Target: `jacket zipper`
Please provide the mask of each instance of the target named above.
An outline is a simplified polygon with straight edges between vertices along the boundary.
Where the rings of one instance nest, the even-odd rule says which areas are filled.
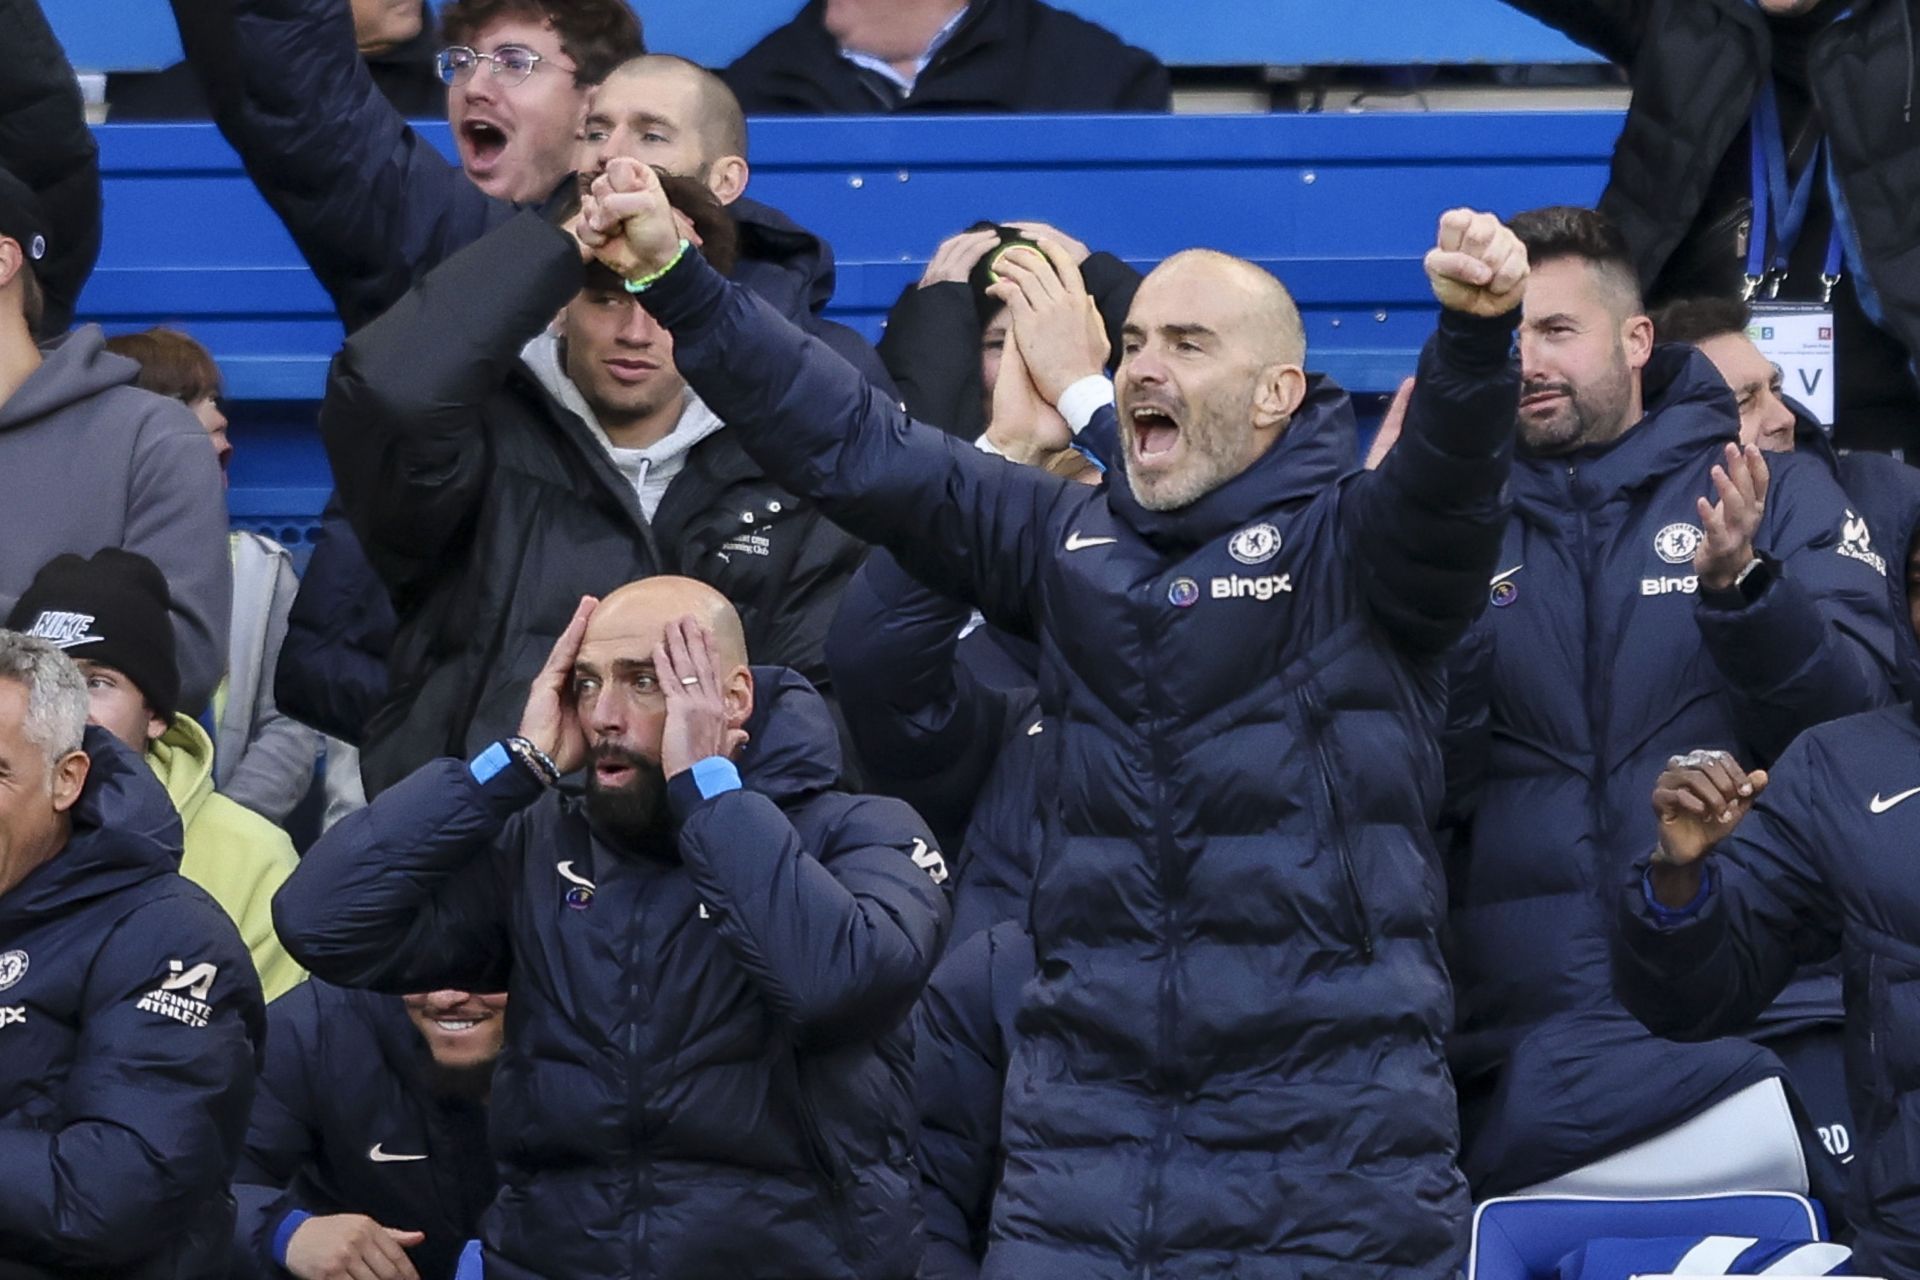
[[[1373,924],[1357,873],[1342,807],[1339,800],[1334,763],[1322,729],[1323,709],[1310,686],[1303,686],[1299,694],[1302,712],[1317,760],[1317,770],[1347,891],[1356,940],[1363,959],[1369,962],[1374,958]]]

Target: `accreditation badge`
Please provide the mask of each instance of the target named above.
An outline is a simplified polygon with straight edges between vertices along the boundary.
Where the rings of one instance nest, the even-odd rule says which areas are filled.
[[[1802,404],[1822,425],[1831,427],[1834,420],[1835,343],[1834,314],[1831,308],[1817,303],[1795,303],[1755,300],[1747,334],[1759,350],[1783,372],[1783,393]]]

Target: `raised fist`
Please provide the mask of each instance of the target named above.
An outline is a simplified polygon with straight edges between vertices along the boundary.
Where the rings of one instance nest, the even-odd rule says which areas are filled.
[[[576,237],[610,269],[629,281],[645,278],[664,268],[677,254],[683,232],[654,169],[629,157],[615,157],[592,183],[584,197],[575,230]]]
[[[1436,246],[1427,253],[1424,266],[1436,299],[1448,309],[1487,318],[1503,315],[1519,307],[1529,267],[1526,249],[1515,234],[1492,215],[1463,208],[1448,211],[1440,218]]]

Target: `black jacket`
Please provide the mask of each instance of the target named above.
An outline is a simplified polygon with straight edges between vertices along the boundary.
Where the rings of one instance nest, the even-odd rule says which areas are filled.
[[[429,269],[520,211],[478,189],[381,96],[354,44],[349,10],[330,0],[171,0],[184,51],[200,78],[215,122],[263,196],[284,224],[350,332],[387,310]],[[831,346],[878,386],[892,390],[883,366],[863,337],[819,315],[833,295],[835,273],[831,247],[775,210],[744,197],[728,207],[740,229],[740,258],[733,277],[767,297],[788,317]]]
[[[1506,0],[1630,70],[1633,96],[1599,208],[1619,222],[1635,254],[1643,284],[1655,295],[1732,288],[1744,269],[1739,203],[1748,197],[1748,121],[1762,82],[1774,72],[1777,29],[1750,0]],[[1920,201],[1920,53],[1915,46],[1916,0],[1827,0],[1821,14],[1845,13],[1807,40],[1806,87],[1817,122],[1823,127],[1845,208],[1840,222],[1851,260],[1864,264],[1864,280],[1849,268],[1840,293],[1855,293],[1866,316],[1883,324],[1911,361],[1920,350],[1920,240],[1913,235],[1913,210]],[[1801,245],[1817,262],[1825,239],[1818,208]],[[1862,375],[1862,357],[1842,355],[1843,388]],[[1856,347],[1872,356],[1869,333]],[[1721,207],[1730,184],[1734,207]],[[1849,315],[1841,308],[1844,346]]]
[[[488,1280],[575,1276],[733,1280],[746,1276],[905,1280],[919,1256],[910,1012],[934,965],[947,925],[939,888],[915,860],[930,861],[927,828],[900,802],[833,792],[839,747],[822,701],[792,672],[756,667],[756,704],[737,788],[704,795],[690,770],[668,784],[672,837],[642,848],[603,843],[576,802],[545,791],[511,758],[433,762],[327,832],[275,898],[276,923],[290,951],[324,979],[398,993],[447,986],[509,990],[507,1043],[494,1076],[492,1140],[503,1188],[482,1223]]]
[[[423,6],[423,28],[414,38],[388,50],[364,58],[375,87],[396,112],[408,119],[438,119],[446,117],[448,90],[439,77],[434,61],[441,43],[431,6]],[[211,113],[198,73],[190,62],[181,62],[156,73],[119,73],[109,77],[107,95],[110,119],[114,122],[205,120]]]
[[[977,0],[917,80],[913,93],[902,100],[897,85],[846,60],[824,25],[825,0],[811,0],[793,21],[767,36],[722,73],[749,114],[873,114],[900,111],[933,113],[1000,112],[1046,113],[1168,112],[1172,89],[1167,71],[1151,54],[1125,44],[1104,28],[1035,0]]]
[[[336,493],[331,496],[293,603],[275,677],[275,701],[282,711],[319,731],[356,747],[362,744],[368,726],[389,693],[388,660],[397,624],[391,601],[353,531]]]
[[[1059,724],[1059,772],[1030,913],[1040,969],[1016,1025],[1001,1125],[1008,1153],[983,1274],[989,1277],[1243,1276],[1290,1280],[1347,1269],[1379,1278],[1449,1276],[1463,1253],[1470,1200],[1456,1166],[1454,1089],[1441,1051],[1452,1003],[1439,941],[1445,895],[1430,829],[1440,802],[1444,655],[1483,607],[1503,527],[1518,374],[1508,358],[1513,322],[1446,314],[1423,355],[1406,433],[1381,469],[1359,475],[1348,397],[1321,377],[1279,441],[1245,472],[1175,512],[1143,509],[1124,483],[1096,489],[1005,462],[905,416],[755,299],[689,256],[641,298],[673,335],[678,365],[758,460],[860,534],[885,543],[918,578],[978,606],[990,622],[1041,640],[1041,704]]]
[[[234,1280],[283,1280],[288,1273],[276,1264],[274,1247],[308,1216],[361,1213],[386,1226],[423,1232],[427,1239],[407,1252],[422,1280],[452,1280],[464,1243],[478,1237],[478,1220],[498,1189],[487,1139],[487,1108],[478,1101],[437,1093],[431,1082],[431,1055],[398,996],[350,990],[312,978],[269,1005],[266,1054],[233,1193],[239,1205],[234,1234]]]
[[[601,595],[640,576],[677,572],[709,582],[736,604],[755,659],[794,667],[826,682],[821,646],[840,590],[864,554],[862,546],[763,476],[724,429],[697,444],[650,523],[634,491],[585,422],[558,403],[517,356],[581,286],[577,248],[569,237],[528,212],[453,255],[389,312],[351,336],[335,364],[320,424],[346,513],[399,611],[388,700],[367,732],[361,767],[370,795],[438,755],[466,756],[514,730],[532,677],[584,594]]]
[[[253,964],[232,922],[207,894],[177,874],[183,832],[174,806],[146,763],[97,727],[84,740],[92,763],[65,848],[0,897],[0,1234],[0,1267],[23,1262],[59,1279],[198,1280],[225,1274],[234,1210],[228,1187],[241,1148],[264,1029],[261,992]]]
[[[96,262],[100,246],[102,201],[97,144],[87,124],[81,95],[74,72],[36,0],[0,0],[0,32],[6,32],[4,60],[0,60],[0,166],[36,192],[49,226],[47,257],[32,266],[45,294],[46,309],[39,333],[52,338],[71,327],[77,299]]]
[[[911,417],[972,441],[987,428],[979,354],[983,326],[972,288],[962,282],[944,282],[926,287],[909,286],[893,307],[877,349]],[[1120,349],[1120,332],[1142,278],[1130,265],[1107,253],[1093,253],[1081,267],[1086,286],[1102,313],[1116,357]]]

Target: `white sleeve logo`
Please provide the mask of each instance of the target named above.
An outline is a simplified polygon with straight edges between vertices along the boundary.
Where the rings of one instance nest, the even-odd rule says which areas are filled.
[[[139,1010],[160,1015],[190,1027],[206,1027],[212,1015],[212,1007],[209,1001],[210,989],[217,977],[217,966],[202,961],[189,968],[179,959],[168,961],[169,974],[161,982],[160,986],[141,997],[136,1006]]]
[[[943,856],[938,850],[933,848],[923,839],[915,837],[910,855],[915,865],[926,871],[936,885],[944,884],[948,878],[948,870]]]

